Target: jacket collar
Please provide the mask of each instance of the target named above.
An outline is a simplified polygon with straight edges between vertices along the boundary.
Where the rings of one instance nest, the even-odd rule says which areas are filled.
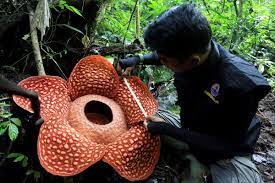
[[[178,77],[178,79],[181,78],[180,80],[184,78],[184,81],[189,81],[195,84],[196,85],[202,84],[207,82],[212,79],[217,72],[217,67],[220,60],[220,55],[219,46],[215,41],[211,40],[211,50],[209,55],[206,61],[201,65],[188,72],[184,73],[178,73],[180,72],[175,73],[176,80]]]

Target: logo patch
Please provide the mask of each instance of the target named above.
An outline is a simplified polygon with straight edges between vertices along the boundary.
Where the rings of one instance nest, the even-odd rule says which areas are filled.
[[[217,83],[213,84],[211,87],[211,91],[210,89],[211,94],[213,97],[217,97],[219,95],[220,85]]]

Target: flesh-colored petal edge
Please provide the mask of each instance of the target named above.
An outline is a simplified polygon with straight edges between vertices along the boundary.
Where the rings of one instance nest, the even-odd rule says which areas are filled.
[[[144,126],[140,125],[136,125],[127,132],[121,136],[113,143],[107,146],[106,153],[102,160],[107,163],[111,165],[121,176],[131,181],[144,180],[148,178],[152,173],[158,161],[160,154],[160,140],[159,136],[153,136],[146,130]]]
[[[130,91],[126,85],[121,77],[120,81],[119,86],[117,90],[117,94],[115,100],[122,108],[126,116],[128,124],[132,125],[145,120],[145,117],[134,98],[130,92]],[[130,86],[140,102],[147,114],[148,115],[152,115],[156,113],[158,106],[156,99],[152,95],[147,87],[139,78],[134,76],[131,76],[126,78]]]
[[[68,111],[68,105],[70,101],[68,94],[67,86],[67,82],[63,79],[59,77],[55,76],[33,76],[28,78],[21,81],[18,85],[22,87],[27,89],[32,90],[38,93],[40,104],[40,114],[42,118],[44,118],[45,121],[54,115],[62,115]],[[15,95],[14,94],[13,99],[17,105],[30,112],[33,112],[30,99]]]

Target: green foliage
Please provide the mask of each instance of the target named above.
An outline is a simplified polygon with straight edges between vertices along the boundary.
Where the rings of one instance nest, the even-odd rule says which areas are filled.
[[[274,90],[275,88],[275,76],[274,71],[275,63],[273,62],[275,50],[275,43],[274,24],[272,24],[272,19],[273,15],[272,12],[275,12],[275,6],[269,1],[261,1],[253,0],[245,1],[238,0],[236,5],[234,5],[234,1],[208,0],[197,1],[197,4],[201,7],[204,14],[208,19],[210,21],[213,32],[213,37],[226,48],[249,61],[253,63],[265,77],[267,77]]]
[[[166,82],[167,82],[172,79],[172,71],[165,67],[161,66],[148,66],[142,71],[141,72],[141,76],[144,78],[150,77],[155,83]]]
[[[29,164],[28,162],[29,158],[25,155],[21,153],[18,153],[14,152],[10,153],[12,143],[17,139],[19,133],[19,129],[18,128],[22,126],[22,123],[20,119],[12,117],[14,115],[13,114],[6,110],[5,107],[9,107],[10,105],[3,102],[1,103],[0,101],[0,136],[5,134],[6,131],[11,141],[10,146],[10,148],[7,148],[7,152],[3,153],[4,152],[0,152],[0,157],[4,159],[10,159],[12,162],[20,164],[21,168],[26,168]],[[25,179],[26,181],[28,176],[34,177],[33,178],[36,183],[41,178],[41,173],[37,171],[33,170],[27,170]]]
[[[26,173],[27,177],[28,176],[32,175],[34,179],[35,182],[38,182],[39,178],[40,180],[41,174],[39,171],[33,170],[28,170]]]
[[[14,160],[12,161],[15,162],[21,163],[22,168],[23,167],[26,167],[28,164],[28,157],[20,153],[11,153],[6,157]]]
[[[17,137],[19,133],[18,127],[22,126],[21,125],[21,123],[20,119],[16,118],[12,118],[12,113],[9,112],[5,110],[1,110],[0,113],[0,117],[1,117],[3,121],[1,122],[0,123],[0,135],[3,135],[7,130],[10,140],[12,141],[16,140]],[[7,106],[7,104],[5,103],[0,103],[0,107],[1,109],[5,106]]]
[[[265,77],[266,76],[275,90],[275,75],[274,73],[275,63],[273,62],[275,50],[275,40],[273,14],[275,11],[275,7],[273,1],[261,0],[262,1],[254,0],[238,0],[234,1],[214,0],[169,0],[140,0],[140,8],[141,16],[140,18],[142,30],[162,12],[170,8],[183,2],[191,2],[196,4],[196,5],[208,19],[211,24],[211,27],[213,31],[213,38],[219,43],[234,53],[253,63]],[[135,15],[130,23],[130,27],[128,31],[126,30],[128,25],[133,8],[136,0],[126,0],[124,1],[113,1],[112,5],[110,6],[104,19],[99,24],[97,31],[98,39],[102,40],[109,44],[118,40],[123,40],[124,36],[125,36],[127,42],[132,42],[135,38]],[[160,78],[153,76],[158,81]]]
[[[133,19],[130,23],[129,31],[126,30],[129,23],[131,14],[134,8],[136,0],[125,0],[123,1],[114,1],[108,9],[107,13],[103,21],[99,22],[99,26],[97,31],[98,37],[108,42],[111,41],[115,41],[118,37],[121,41],[125,35],[126,41],[131,42],[135,37],[135,14]],[[179,4],[183,0],[169,0],[171,1],[163,0],[158,1],[154,0],[149,0],[147,1],[140,1],[140,6],[141,16],[140,18],[142,30],[152,20],[163,11],[167,9],[172,6]]]
[[[2,102],[0,102],[0,136],[5,134],[7,132],[8,135],[11,142],[15,141],[17,138],[19,133],[19,129],[17,128],[21,127],[22,124],[20,119],[12,117],[14,115],[5,109],[5,107],[9,107],[10,105],[6,103]],[[11,153],[7,152],[6,157],[7,158],[9,159],[13,159],[13,162],[20,163],[22,167],[26,167],[28,164],[28,157],[23,154],[19,153]],[[5,153],[0,152],[0,156],[6,155],[5,154]]]
[[[68,4],[69,3],[65,0],[59,0],[58,4],[56,6],[62,10],[66,9],[82,17],[83,17],[83,16],[80,10],[79,10],[73,6]],[[54,8],[54,6],[51,7]]]

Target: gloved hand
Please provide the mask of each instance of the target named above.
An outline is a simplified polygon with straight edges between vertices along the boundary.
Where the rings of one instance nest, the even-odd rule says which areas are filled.
[[[148,129],[148,124],[151,123],[165,122],[164,119],[160,118],[156,116],[152,115],[153,116],[148,116],[143,123],[146,129]]]
[[[35,122],[36,127],[37,126],[41,125],[44,121],[44,120],[45,119],[41,118],[40,113],[40,103],[37,93],[34,92],[30,90],[28,91],[29,93],[29,97],[31,101],[31,105],[34,112],[33,118]]]
[[[135,66],[139,64],[141,60],[140,57],[141,56],[132,56],[134,57],[130,57],[123,59],[121,59],[118,61],[117,70],[119,73],[123,73],[121,75],[125,76],[130,75],[131,71],[135,68]]]

